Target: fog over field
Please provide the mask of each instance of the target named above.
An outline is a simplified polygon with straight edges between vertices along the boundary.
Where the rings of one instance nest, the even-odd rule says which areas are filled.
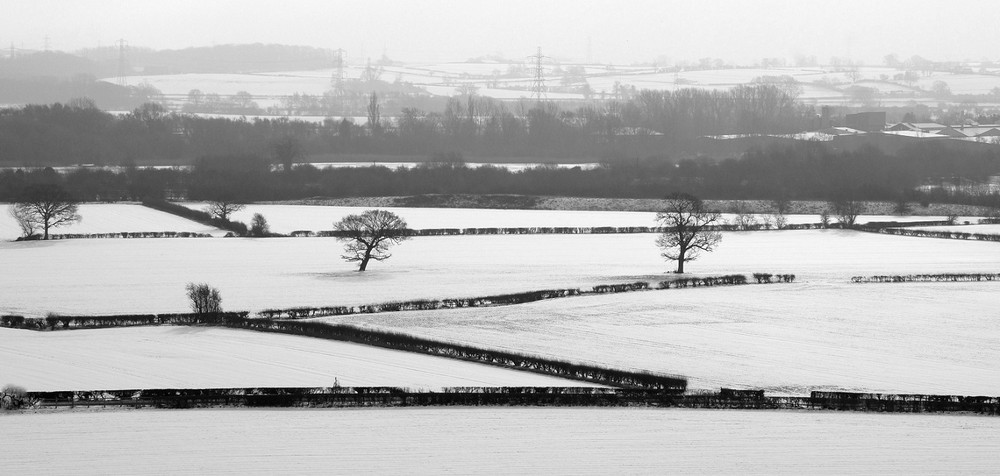
[[[0,18],[0,45],[14,44],[41,50],[46,36],[54,49],[71,50],[110,44],[125,37],[131,44],[166,49],[233,43],[281,43],[345,49],[358,58],[387,56],[412,61],[464,59],[497,52],[512,56],[528,56],[540,45],[551,55],[600,62],[630,63],[665,56],[678,60],[716,57],[745,62],[765,57],[790,57],[795,55],[840,56],[875,62],[893,51],[905,58],[915,54],[945,60],[964,60],[996,55],[991,46],[1000,40],[989,15],[969,14],[990,9],[992,2],[981,0],[962,1],[962,8],[943,9],[934,1],[840,1],[833,7],[826,3],[783,0],[694,2],[690,1],[643,1],[615,2],[604,0],[535,2],[520,0],[500,3],[480,1],[461,3],[437,0],[415,3],[387,1],[356,2],[307,0],[277,6],[265,1],[229,1],[116,2],[97,0],[66,2],[51,0],[19,4]],[[940,38],[965,38],[960,47]]]

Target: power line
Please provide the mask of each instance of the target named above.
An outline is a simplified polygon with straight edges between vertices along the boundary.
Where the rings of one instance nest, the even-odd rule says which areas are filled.
[[[116,79],[116,84],[123,87],[127,87],[127,76],[128,72],[127,67],[127,59],[126,55],[127,45],[125,39],[121,39],[116,42],[119,51],[118,64],[118,69]]]
[[[343,88],[343,82],[345,78],[345,61],[344,56],[345,50],[339,48],[334,51],[334,70],[331,79],[330,87],[340,94]]]
[[[528,56],[528,58],[534,60],[534,65],[533,69],[534,76],[531,88],[537,102],[541,102],[545,92],[543,59],[551,59],[548,57],[542,55],[540,46],[539,46],[535,55]]]

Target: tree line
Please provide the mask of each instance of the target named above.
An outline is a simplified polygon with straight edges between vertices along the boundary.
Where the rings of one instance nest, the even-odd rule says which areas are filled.
[[[391,169],[383,166],[320,169],[310,165],[297,165],[288,170],[271,166],[272,159],[257,155],[201,156],[190,169],[159,169],[132,167],[115,170],[81,168],[60,173],[52,169],[22,170],[0,170],[0,201],[17,202],[34,183],[58,184],[80,201],[156,200],[169,199],[252,201],[299,199],[317,197],[414,196],[442,194],[561,196],[615,198],[661,198],[674,191],[712,199],[804,200],[861,200],[947,202],[991,206],[1000,204],[998,194],[966,194],[938,189],[921,193],[915,189],[929,177],[971,176],[983,180],[1000,170],[1000,152],[993,150],[950,150],[942,145],[931,143],[888,154],[872,147],[853,151],[837,151],[817,142],[750,150],[741,158],[721,161],[699,160],[632,160],[610,161],[595,169],[539,167],[518,171],[497,167],[468,168],[460,161],[440,162],[433,158],[414,168]]]
[[[775,85],[759,84],[725,91],[644,91],[626,99],[563,109],[554,103],[506,102],[469,93],[446,100],[443,110],[429,111],[403,106],[393,118],[382,115],[383,102],[374,91],[368,99],[366,124],[328,119],[320,124],[284,119],[208,118],[169,112],[154,102],[142,104],[126,115],[113,115],[96,109],[93,101],[79,100],[66,104],[36,105],[0,110],[0,164],[35,166],[88,164],[111,165],[134,163],[161,164],[186,163],[202,155],[273,155],[276,144],[291,136],[301,146],[302,155],[345,154],[427,155],[452,151],[479,157],[606,158],[658,155],[703,135],[757,132],[780,133],[807,130],[816,114]]]

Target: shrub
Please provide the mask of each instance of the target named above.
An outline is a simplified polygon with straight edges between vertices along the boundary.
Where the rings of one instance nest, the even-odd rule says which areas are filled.
[[[753,273],[753,277],[756,281],[756,282],[761,284],[764,283],[770,283],[773,276],[771,273]]]
[[[221,304],[222,299],[218,289],[212,287],[206,283],[188,283],[186,287],[188,297],[191,302],[192,309],[198,314],[218,313],[222,312]]]
[[[14,328],[18,328],[23,326],[25,321],[25,317],[20,315],[5,315],[0,317],[0,325],[7,327]]]
[[[14,410],[22,408],[28,404],[27,394],[26,390],[22,387],[7,384],[0,392],[0,409],[5,410]]]
[[[248,233],[252,237],[266,237],[270,235],[269,225],[265,217],[259,213],[255,213],[252,218],[251,226]]]

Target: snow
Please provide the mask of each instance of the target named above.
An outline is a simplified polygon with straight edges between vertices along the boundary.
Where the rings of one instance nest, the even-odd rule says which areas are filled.
[[[204,233],[220,236],[224,235],[225,231],[170,214],[136,204],[94,204],[88,203],[79,205],[78,212],[83,220],[68,225],[50,229],[50,234],[84,234],[130,232],[160,232],[167,231]],[[22,234],[16,222],[7,211],[9,204],[0,203],[0,240],[13,240]]]
[[[810,281],[803,283],[654,291],[551,300],[506,307],[388,313],[319,319],[330,323],[349,323],[436,339],[601,365],[687,376],[690,389],[717,390],[721,387],[766,389],[769,393],[806,395],[813,390],[979,395],[1000,395],[1000,377],[995,366],[1000,357],[1000,323],[988,309],[994,308],[1000,283],[853,284]]]
[[[675,90],[683,88],[726,90],[741,84],[750,84],[754,79],[764,76],[792,76],[803,89],[798,99],[818,103],[839,104],[851,101],[848,94],[835,88],[847,88],[851,83],[846,71],[813,67],[740,68],[661,72],[657,68],[645,67],[586,65],[586,80],[593,91],[610,93],[617,83],[639,89]],[[166,96],[183,101],[191,89],[228,96],[243,90],[251,93],[262,107],[277,105],[281,97],[291,95],[296,92],[318,96],[329,90],[333,68],[311,70],[241,74],[206,74],[144,75],[127,77],[130,84],[149,84],[157,88]],[[459,62],[384,66],[382,79],[391,82],[397,81],[409,82],[435,95],[454,96],[460,83],[471,83],[478,86],[478,95],[506,100],[516,100],[533,96],[526,88],[532,80],[529,65],[522,78],[494,77],[495,72],[506,75],[509,63],[465,63]],[[881,79],[882,75],[891,78],[904,71],[891,68],[859,67],[860,80],[857,84],[878,89],[885,94],[881,102],[902,105],[914,101],[936,105],[938,101],[932,98],[915,98],[911,95],[931,90],[934,82],[945,81],[954,94],[988,94],[996,87],[1000,87],[1000,77],[989,74],[936,72],[920,78],[912,87]],[[546,82],[552,86],[562,80],[562,76],[553,74],[554,65],[546,65]],[[358,78],[362,73],[362,65],[351,65],[344,70],[346,78]],[[581,94],[549,92],[548,99],[581,99]],[[512,88],[488,88],[486,83],[494,81]],[[109,83],[115,78],[104,78]]]
[[[12,474],[278,474],[665,474],[769,474],[773,475],[828,474],[994,474],[1000,445],[1000,418],[971,415],[881,414],[831,412],[592,408],[489,408],[422,408],[322,410],[284,409],[103,411],[0,415],[0,438],[5,442],[3,470]]]
[[[0,328],[0,385],[15,384],[32,391],[83,390],[158,388],[317,387],[334,385],[335,381],[344,386],[392,386],[429,389],[457,386],[593,386],[585,383],[450,359],[404,352],[357,344],[297,336],[208,327],[163,326],[42,332]]]
[[[351,305],[411,299],[465,297],[667,278],[672,267],[662,259],[653,234],[622,234],[614,235],[514,235],[418,237],[392,248],[392,259],[372,264],[365,273],[357,273],[355,264],[341,261],[342,244],[331,238],[72,240],[44,242],[0,242],[0,259],[5,269],[0,275],[0,314],[44,315],[49,312],[82,314],[187,312],[184,285],[189,282],[207,282],[221,290],[224,309],[257,311],[277,307]],[[712,274],[765,272],[797,274],[800,280],[845,282],[856,275],[962,272],[995,272],[1000,266],[1000,247],[995,243],[892,236],[841,230],[726,232],[719,248],[688,264],[689,272]]]

